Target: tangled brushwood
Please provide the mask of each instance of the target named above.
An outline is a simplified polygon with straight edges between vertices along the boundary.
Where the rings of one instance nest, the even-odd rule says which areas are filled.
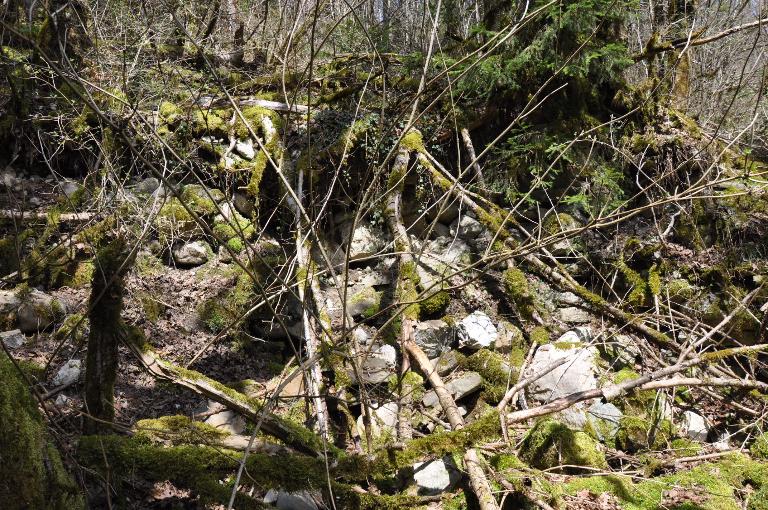
[[[765,509],[768,490],[768,202],[767,5],[760,1],[737,5],[607,0],[372,2],[123,2],[8,0],[0,6],[0,341],[0,507],[11,509],[406,509]]]

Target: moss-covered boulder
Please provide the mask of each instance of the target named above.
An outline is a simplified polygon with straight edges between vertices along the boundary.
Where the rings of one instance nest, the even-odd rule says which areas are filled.
[[[66,310],[63,304],[53,297],[43,292],[22,285],[13,290],[0,291],[0,315],[5,326],[14,326],[26,333],[32,333],[46,329],[56,322],[64,318]]]
[[[547,469],[562,466],[565,471],[578,471],[578,467],[588,467],[603,468],[607,467],[605,456],[598,442],[585,432],[572,430],[565,425],[552,419],[545,419],[538,422],[528,433],[524,439],[519,452],[520,458],[532,466],[541,469]]]
[[[651,420],[639,417],[625,416],[620,420],[619,429],[615,438],[617,448],[630,453],[636,452],[642,450],[653,450],[666,448],[669,444],[673,436],[674,431],[671,422],[667,420]]]
[[[6,354],[0,350],[0,507],[9,510],[45,509],[75,510],[85,508],[82,496],[63,465],[59,453],[49,440],[36,403],[16,368]]]

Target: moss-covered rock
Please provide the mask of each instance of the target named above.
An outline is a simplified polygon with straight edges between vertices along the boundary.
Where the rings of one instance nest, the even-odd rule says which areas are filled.
[[[488,403],[495,404],[499,402],[503,397],[509,385],[514,383],[516,379],[512,369],[502,356],[495,352],[485,349],[481,349],[460,361],[459,366],[463,369],[479,373],[483,378],[481,398]]]
[[[229,210],[229,219],[225,219],[222,215],[217,215],[214,221],[213,233],[220,242],[226,243],[229,248],[236,253],[240,253],[245,247],[246,242],[254,238],[256,234],[256,230],[252,222],[247,219],[234,210]]]
[[[566,471],[578,470],[578,467],[588,467],[603,468],[607,467],[605,456],[598,442],[585,432],[572,430],[565,425],[552,419],[545,419],[539,421],[528,433],[524,439],[519,452],[520,458],[532,466],[541,469],[546,469],[563,466]]]
[[[620,422],[619,429],[615,438],[617,448],[630,453],[649,449],[654,450],[667,448],[674,434],[674,429],[672,424],[667,420],[649,420],[644,418],[632,416],[623,416]]]
[[[201,216],[214,214],[218,212],[218,208],[216,204],[224,200],[225,196],[222,191],[214,188],[210,188],[196,184],[190,184],[183,187],[181,195],[181,199],[192,211]]]
[[[450,303],[450,295],[446,290],[441,290],[432,294],[420,302],[420,318],[425,319],[435,318],[441,316],[447,309]]]
[[[59,453],[49,440],[36,403],[24,381],[5,352],[0,352],[0,459],[0,500],[4,509],[13,510],[41,509],[64,510],[84,509],[84,504],[82,496],[63,465]]]
[[[184,207],[176,197],[170,199],[162,206],[155,219],[154,225],[160,242],[164,245],[168,245],[174,240],[178,238],[188,239],[196,237],[202,236],[204,232],[202,228],[196,223],[193,217]]]
[[[233,266],[231,270],[234,274],[235,280],[234,286],[228,289],[222,289],[220,293],[204,301],[198,309],[199,318],[211,332],[216,333],[235,323],[254,301],[255,295],[254,283],[249,275],[239,266]]]

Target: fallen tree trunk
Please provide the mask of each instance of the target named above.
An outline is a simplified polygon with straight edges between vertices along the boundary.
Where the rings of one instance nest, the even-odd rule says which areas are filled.
[[[304,427],[287,421],[271,413],[263,402],[257,401],[195,371],[181,368],[163,360],[146,344],[142,344],[135,338],[125,337],[125,344],[137,358],[144,369],[154,377],[181,386],[221,404],[256,423],[260,423],[264,432],[283,441],[286,445],[300,452],[317,457],[324,456],[323,444],[320,438]],[[287,377],[276,391],[279,393],[305,366],[300,367]]]

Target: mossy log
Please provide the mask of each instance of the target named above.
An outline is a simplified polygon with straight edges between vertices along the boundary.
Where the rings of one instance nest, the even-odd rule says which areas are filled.
[[[231,483],[221,483],[236,471],[244,456],[240,453],[207,446],[188,444],[166,447],[153,444],[144,437],[100,436],[85,436],[80,440],[78,455],[80,462],[101,473],[109,473],[120,482],[138,472],[147,481],[169,481],[178,487],[191,490],[206,503],[226,504],[233,488]],[[329,470],[322,459],[298,455],[269,455],[252,452],[245,460],[247,476],[241,481],[246,485],[252,485],[264,491],[271,489],[287,491],[315,490],[325,492],[330,485],[334,499],[335,507],[355,510],[382,509],[389,510],[408,509],[425,504],[423,498],[405,495],[379,495],[368,492],[359,487],[339,481],[347,478],[347,472],[360,476],[360,472],[345,471],[352,465],[346,464]],[[239,509],[266,508],[263,504],[242,492],[238,492],[235,507]]]
[[[47,509],[54,510],[75,510],[85,508],[82,496],[63,465],[58,451],[50,442],[36,402],[20,372],[6,353],[0,348],[0,506],[7,510]]]
[[[233,410],[255,423],[261,423],[261,428],[265,433],[277,438],[295,450],[313,456],[320,457],[327,453],[337,457],[339,452],[329,445],[327,451],[322,440],[311,431],[302,426],[280,418],[267,410],[264,403],[246,396],[226,386],[195,371],[176,366],[159,358],[144,340],[142,335],[136,334],[128,338],[127,345],[140,361],[143,367],[155,377],[178,385],[200,394]]]

